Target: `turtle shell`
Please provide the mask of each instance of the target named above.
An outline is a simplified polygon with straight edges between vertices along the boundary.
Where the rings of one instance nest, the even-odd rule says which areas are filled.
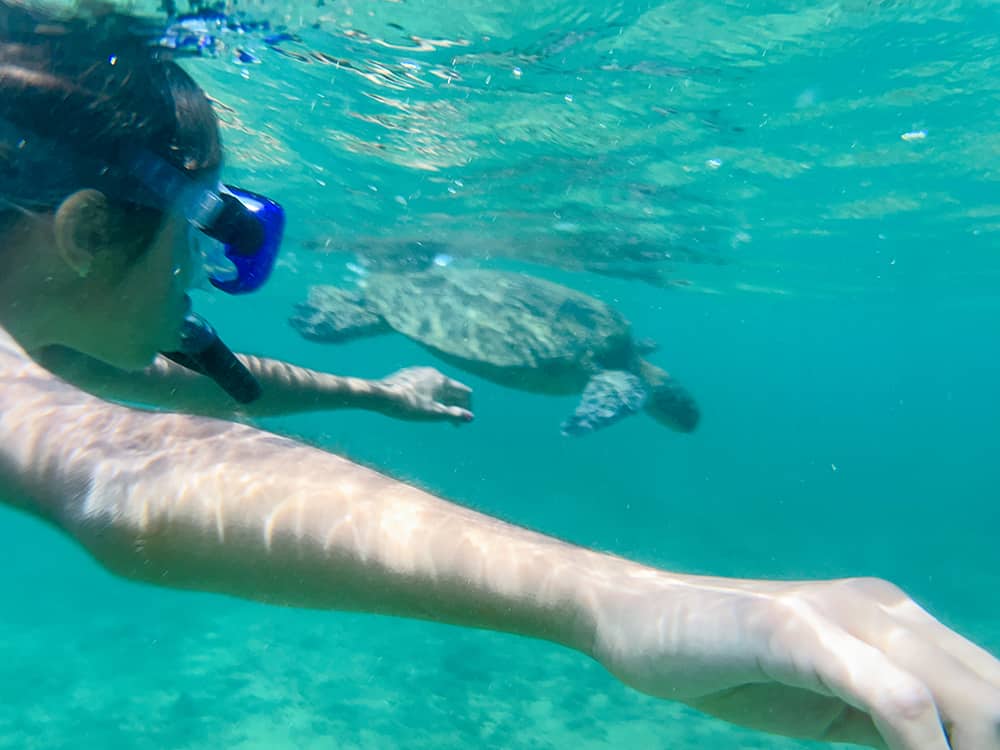
[[[577,291],[533,276],[502,271],[442,268],[417,273],[372,274],[365,279],[364,294],[367,304],[381,315],[392,329],[426,346],[451,357],[487,364],[493,367],[527,369],[570,366],[588,370],[619,357],[631,344],[630,328],[626,318],[601,301]]]

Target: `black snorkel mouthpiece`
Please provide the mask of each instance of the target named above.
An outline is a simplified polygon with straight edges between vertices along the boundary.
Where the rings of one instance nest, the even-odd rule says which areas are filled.
[[[215,330],[204,318],[192,312],[186,316],[181,328],[181,350],[172,352],[163,352],[164,356],[186,368],[211,378],[228,394],[240,404],[249,404],[260,397],[262,390],[258,381],[227,346],[222,341]]]

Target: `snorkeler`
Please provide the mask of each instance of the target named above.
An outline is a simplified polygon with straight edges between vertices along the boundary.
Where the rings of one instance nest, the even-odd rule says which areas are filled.
[[[51,524],[77,541],[108,569],[126,578],[185,589],[211,591],[289,606],[382,613],[513,633],[563,644],[595,659],[628,686],[749,727],[803,738],[852,742],[901,750],[996,750],[1000,747],[1000,662],[929,615],[891,583],[875,579],[785,582],[725,579],[675,574],[576,546],[485,516],[319,449],[237,423],[197,415],[244,413],[209,378],[156,356],[184,350],[182,327],[190,313],[186,290],[202,259],[190,249],[193,232],[213,237],[228,255],[254,260],[269,226],[258,225],[251,195],[218,186],[221,151],[217,123],[207,98],[180,68],[117,31],[114,17],[102,20],[103,32],[31,16],[0,2],[0,194],[7,209],[0,213],[0,473],[4,501]],[[251,413],[327,407],[316,393],[317,376],[277,362],[240,359],[261,385],[261,395],[245,407]],[[111,398],[183,410],[183,414],[138,410],[94,396],[67,380]],[[163,189],[162,172],[184,179],[183,199]],[[247,232],[225,230],[220,203]],[[356,383],[346,383],[336,397],[357,397]],[[238,272],[218,284],[254,282]]]
[[[276,259],[284,223],[283,208],[263,196],[217,183],[222,156],[214,116],[199,89],[176,66],[154,64],[155,53],[137,36],[130,49],[108,41],[101,66],[92,67],[94,50],[82,46],[77,62],[51,59],[78,53],[70,40],[57,39],[58,24],[38,34],[30,14],[0,5],[0,31],[4,45],[0,61],[0,227],[6,246],[1,258],[0,295],[4,326],[46,369],[98,396],[192,413],[242,419],[314,410],[362,408],[403,419],[469,422],[469,388],[428,367],[408,368],[379,381],[340,377],[261,358],[233,355],[206,321],[192,311],[185,290],[201,279],[230,294],[252,293],[266,282]],[[127,75],[130,53],[149,59],[144,84],[163,91],[159,100],[132,87],[108,96],[105,91]],[[115,122],[138,106],[150,108],[166,125],[138,111],[135,121],[116,130]],[[167,205],[183,222],[162,225],[160,219]],[[112,15],[103,20],[109,27],[130,22]],[[60,135],[70,121],[74,124],[72,142]],[[74,71],[67,78],[54,69],[60,65]],[[162,252],[144,252],[152,244]]]

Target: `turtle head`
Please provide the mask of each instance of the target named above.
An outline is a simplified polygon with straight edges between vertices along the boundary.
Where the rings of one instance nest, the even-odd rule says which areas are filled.
[[[688,391],[670,378],[666,382],[650,389],[645,406],[645,410],[653,419],[675,431],[686,433],[693,432],[697,427],[700,420],[700,411],[694,399]]]
[[[645,405],[645,412],[658,422],[678,432],[689,433],[696,429],[700,420],[700,411],[694,397],[668,373],[662,369],[644,360],[638,362],[638,372],[647,387],[648,395]]]
[[[380,334],[388,331],[389,327],[381,315],[366,305],[361,293],[330,286],[312,286],[309,291],[307,300],[296,304],[289,322],[304,338],[314,341],[328,343],[341,343],[354,339]]]

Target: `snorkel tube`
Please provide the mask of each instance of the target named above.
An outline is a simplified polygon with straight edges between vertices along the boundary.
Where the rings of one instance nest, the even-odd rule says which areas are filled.
[[[167,358],[188,369],[211,378],[228,394],[239,403],[248,404],[260,397],[262,390],[257,380],[220,338],[212,326],[204,318],[190,311],[181,326],[181,348],[177,351],[163,353]]]

